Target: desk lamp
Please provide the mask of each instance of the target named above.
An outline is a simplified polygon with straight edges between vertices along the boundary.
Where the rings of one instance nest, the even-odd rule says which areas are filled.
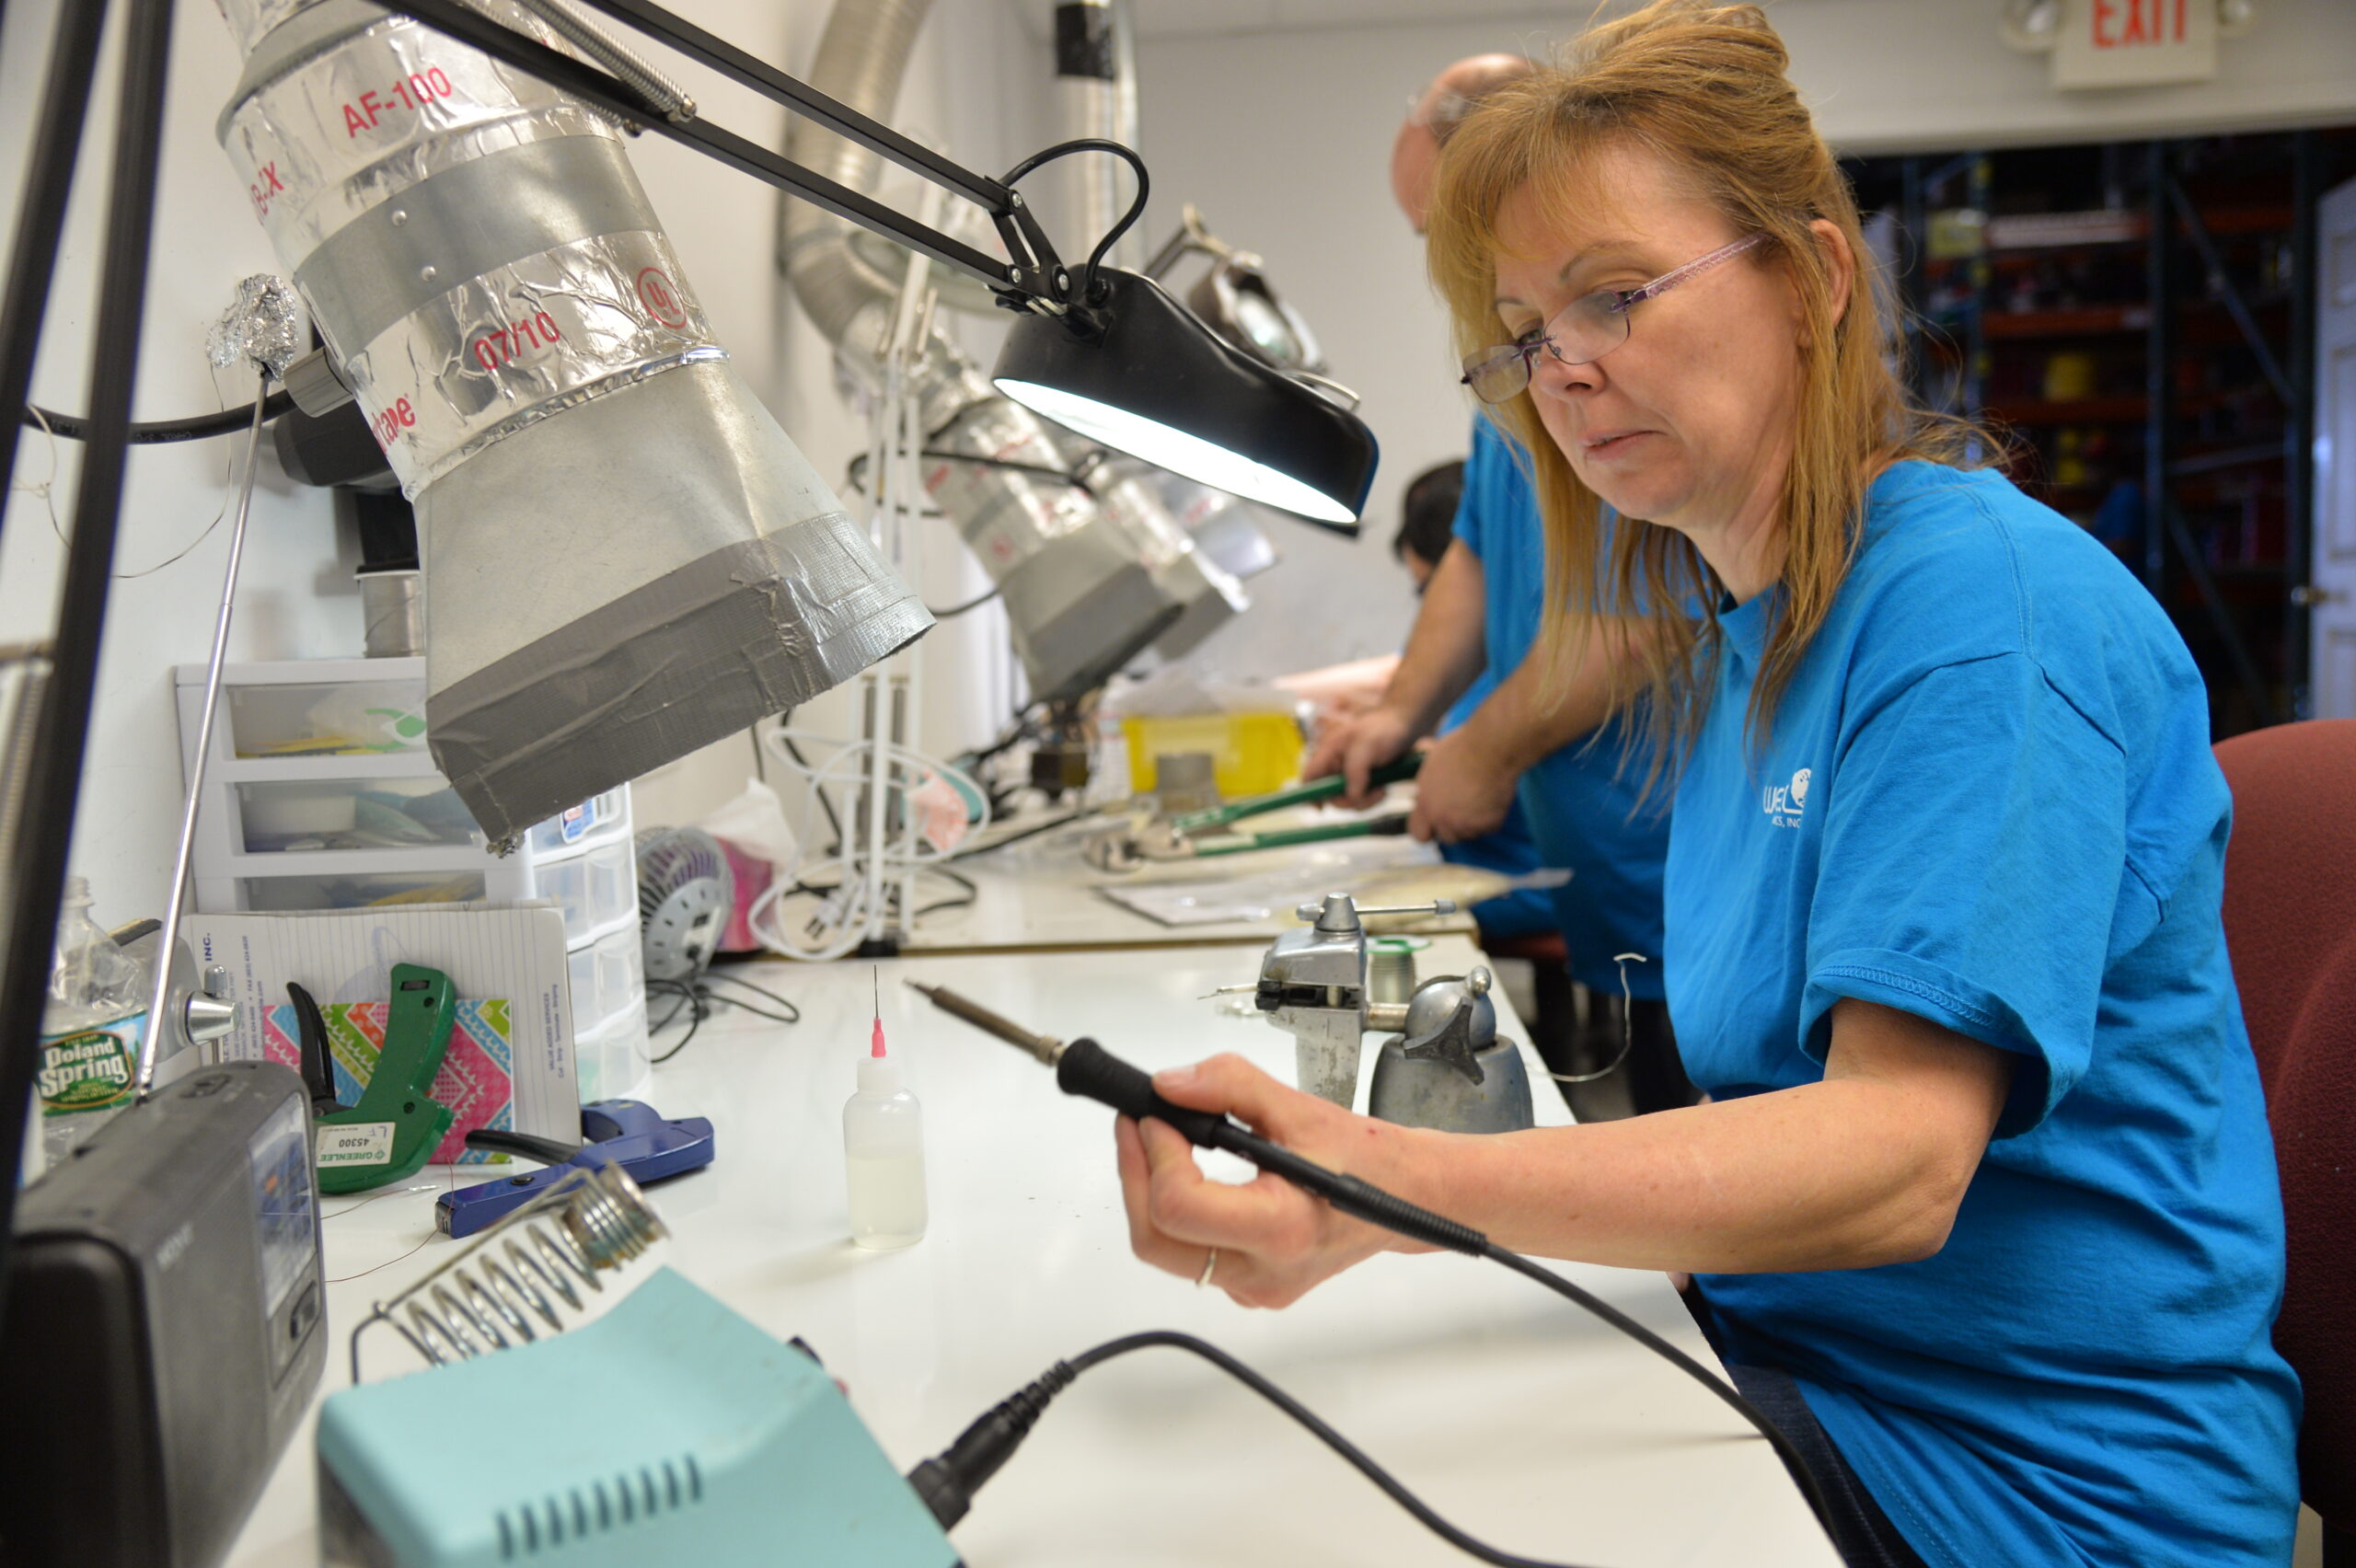
[[[1025,160],[1003,181],[978,175],[799,82],[647,0],[583,0],[756,91],[986,210],[1011,258],[1002,261],[687,112],[666,115],[628,84],[487,19],[450,0],[385,0],[387,8],[410,15],[590,104],[687,145],[981,282],[1022,318],[1009,337],[993,379],[1008,397],[1121,450],[1199,481],[1350,531],[1371,483],[1377,444],[1365,424],[1313,389],[1230,347],[1148,278],[1102,264],[1103,256],[1139,214],[1148,192],[1142,162],[1128,149],[1095,138],[1065,143]],[[1062,261],[1012,183],[1050,159],[1081,150],[1125,156],[1139,172],[1138,200],[1075,275]]]
[[[475,504],[456,562],[429,536],[428,570],[458,566],[490,625],[456,628],[438,571],[428,657],[465,649],[429,699],[429,739],[462,799],[494,839],[844,678],[919,635],[930,622],[710,343],[609,131],[615,122],[644,126],[978,279],[1021,316],[1001,368],[1009,395],[1174,470],[1346,528],[1369,488],[1376,447],[1365,426],[1311,390],[1224,346],[1147,281],[1100,265],[1146,195],[1075,272],[1060,262],[1012,183],[1045,161],[1088,148],[1136,159],[1111,142],[1064,143],[995,181],[960,167],[644,0],[586,3],[986,209],[1009,255],[1001,261],[698,118],[691,103],[557,0],[236,0],[249,65],[222,128],[248,159],[248,192],[264,219],[301,188],[318,204],[279,212],[274,236],[336,352],[286,378],[326,407],[356,391],[382,444],[415,465],[404,482],[464,482]],[[0,759],[0,1105],[29,1101],[55,920],[75,822],[130,444],[238,430],[285,411],[288,393],[208,419],[141,427],[131,421],[167,88],[172,0],[123,0],[126,17],[81,471],[56,619],[29,744]],[[464,76],[513,97],[547,87],[544,121],[483,126],[470,145],[331,178],[267,152],[268,115],[240,127],[248,105],[356,37],[418,36],[410,17],[459,44],[410,76],[338,82],[336,130],[354,144],[398,110],[446,127]],[[0,474],[13,471],[110,0],[60,6],[0,307]],[[449,301],[439,297],[567,241],[626,240],[573,253],[578,271]],[[559,496],[519,455],[569,428],[596,465]],[[576,510],[626,486],[650,548],[606,515],[594,543],[566,553]],[[412,353],[407,374],[464,391],[441,408],[366,395]],[[591,350],[634,391],[598,397],[561,381]],[[513,431],[491,402],[521,385],[540,405]],[[0,1165],[18,1165],[25,1117],[0,1114]],[[0,1249],[17,1200],[14,1182],[0,1184]],[[568,328],[558,307],[570,298],[596,305]],[[618,290],[591,272],[634,260]],[[501,185],[486,176],[495,162],[532,176]],[[503,617],[525,623],[524,641],[496,630]],[[439,337],[413,329],[440,309]],[[724,461],[683,461],[710,445]]]
[[[468,807],[494,839],[676,755],[887,654],[927,625],[922,610],[872,555],[798,453],[733,380],[670,269],[650,260],[626,279],[638,310],[608,333],[663,326],[679,366],[640,377],[648,421],[622,418],[623,398],[552,403],[545,432],[595,429],[595,481],[553,500],[518,456],[537,436],[468,454],[471,427],[438,454],[495,514],[473,519],[436,571],[428,660],[446,665],[429,709],[429,740]],[[699,117],[691,102],[557,0],[238,0],[248,69],[222,128],[249,166],[256,207],[274,208],[290,175],[237,121],[283,73],[331,52],[352,28],[382,37],[417,20],[467,47],[407,81],[345,81],[359,121],[448,115],[459,69],[496,74],[509,88],[545,84],[575,133],[538,133],[525,147],[537,178],[434,214],[473,264],[517,242],[491,218],[540,220],[545,206],[603,211],[616,233],[633,224],[635,184],[602,128],[624,122],[668,137],[979,281],[1018,316],[997,374],[1005,393],[1114,447],[1238,494],[1350,531],[1371,481],[1377,446],[1364,424],[1316,391],[1222,342],[1148,279],[1102,265],[1110,244],[1138,215],[1147,190],[1081,267],[1066,268],[1012,183],[1045,162],[1087,149],[1138,160],[1117,144],[1084,140],[1047,149],[997,180],[970,171],[645,0],[583,3],[983,208],[1009,255],[995,258]],[[167,81],[171,0],[126,0],[134,46],[126,52],[84,466],[53,652],[15,829],[0,1024],[12,1049],[5,1086],[17,1102],[30,1078],[12,1046],[33,1038],[84,750],[127,444],[167,434],[129,420]],[[418,294],[445,265],[417,248],[425,221],[364,179],[319,187],[324,205],[284,220],[311,226],[296,276],[320,318],[361,340],[289,381],[332,407],[357,359],[436,348],[492,369],[559,375],[574,345],[553,303],[561,286],[485,294],[470,337],[377,342],[410,321],[363,282]],[[109,0],[80,0],[61,11],[0,317],[0,409],[25,409]],[[568,555],[572,502],[591,503],[598,487],[630,486],[640,536],[662,535],[732,505],[753,519],[730,550],[654,549],[611,525]],[[432,467],[419,433],[433,411],[395,400],[365,410],[387,445]],[[478,177],[491,157],[407,168],[403,191]],[[663,467],[699,443],[729,448],[731,463],[664,484]],[[758,575],[754,595],[679,575],[725,575],[733,565]],[[0,419],[0,472],[13,465],[21,425]],[[530,621],[529,642],[500,644],[502,614]],[[381,244],[339,248],[336,217]],[[465,591],[443,592],[442,568],[475,573]],[[224,415],[224,431],[250,422],[248,408]],[[590,612],[560,620],[551,601]],[[453,601],[482,606],[470,625]]]

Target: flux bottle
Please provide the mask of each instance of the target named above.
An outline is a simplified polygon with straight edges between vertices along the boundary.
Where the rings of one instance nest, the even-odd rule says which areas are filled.
[[[858,1090],[844,1105],[843,1119],[851,1239],[863,1248],[887,1250],[908,1246],[923,1237],[928,1219],[920,1104],[901,1083],[896,1064],[887,1056],[880,1016],[874,1026],[870,1056],[858,1063]]]

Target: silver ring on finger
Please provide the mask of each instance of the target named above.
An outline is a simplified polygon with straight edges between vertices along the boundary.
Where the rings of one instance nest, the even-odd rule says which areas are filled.
[[[1199,1289],[1209,1286],[1219,1257],[1218,1248],[1214,1247],[1209,1250],[1202,1269],[1195,1282],[1195,1287]]]

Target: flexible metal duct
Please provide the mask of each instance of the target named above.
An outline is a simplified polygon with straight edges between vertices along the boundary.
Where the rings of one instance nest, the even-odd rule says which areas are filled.
[[[1068,483],[982,464],[932,458],[923,469],[925,487],[998,583],[1033,693],[1043,700],[1074,696],[1102,683],[1207,597],[1230,615],[1248,603],[1237,580],[1199,554],[1151,482],[1134,470],[1108,465]],[[1066,471],[1096,455],[1087,444],[1002,398],[946,333],[935,329],[909,383],[932,449]],[[872,384],[895,302],[895,285],[859,255],[849,224],[800,202],[786,202],[780,259],[803,306],[856,374]],[[887,120],[930,0],[844,0],[831,13],[809,76],[810,84],[871,118]],[[794,121],[786,150],[792,160],[852,188],[870,188],[880,171],[879,156],[805,121]]]
[[[430,743],[437,764],[486,832],[498,841],[587,797],[833,686],[924,632],[931,619],[727,363],[607,119],[444,35],[360,0],[224,0],[247,61],[218,132],[273,243],[416,509],[426,579]],[[545,43],[642,74],[573,17],[560,30],[541,17],[562,0],[472,0],[486,16]]]

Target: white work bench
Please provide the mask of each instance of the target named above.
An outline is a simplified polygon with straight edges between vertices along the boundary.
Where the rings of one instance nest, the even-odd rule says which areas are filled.
[[[925,915],[903,945],[907,952],[1054,951],[1267,941],[1294,924],[1293,905],[1333,890],[1354,891],[1369,873],[1438,862],[1437,850],[1403,837],[1345,840],[1238,856],[1150,863],[1125,875],[1096,870],[1080,858],[1083,841],[1116,820],[1097,815],[945,864],[975,883],[973,902]],[[1165,925],[1106,897],[1103,889],[1185,882],[1224,882],[1241,877],[1271,882],[1284,888],[1256,918],[1178,927]],[[1251,831],[1348,819],[1350,813],[1298,808],[1238,824]],[[1472,931],[1471,918],[1461,914],[1415,928]],[[955,891],[935,878],[924,880],[925,896],[951,897]],[[1391,810],[1411,796],[1396,790]]]
[[[901,980],[943,983],[1041,1032],[1099,1042],[1149,1069],[1233,1050],[1289,1078],[1291,1036],[1199,997],[1257,972],[1249,950],[1219,946],[1081,953],[914,956],[881,965],[885,1029],[927,1119],[930,1229],[901,1252],[865,1253],[848,1242],[839,1116],[869,1036],[871,965],[857,963],[738,970],[797,1003],[802,1022],[779,1027],[722,1008],[653,1079],[650,1099],[666,1116],[706,1115],[715,1125],[715,1165],[650,1190],[674,1236],[609,1286],[608,1301],[665,1262],[779,1338],[800,1335],[819,1354],[897,1468],[939,1452],[976,1415],[1064,1356],[1146,1328],[1193,1332],[1244,1359],[1353,1437],[1453,1522],[1507,1551],[1607,1568],[1837,1568],[1837,1558],[1769,1448],[1706,1390],[1620,1334],[1507,1270],[1453,1255],[1381,1256],[1326,1284],[1285,1312],[1248,1311],[1131,1257],[1119,1200],[1109,1111],[1060,1094],[1043,1066],[926,1005]],[[1209,1365],[1172,1350],[1146,1350],[1088,1373],[1063,1394],[952,1537],[969,1562],[992,1568],[1138,1565],[1459,1564],[1471,1561],[1430,1535],[1307,1434]],[[432,1236],[432,1203],[449,1173],[432,1170],[392,1195],[326,1203],[329,1357],[322,1393],[346,1384],[348,1336],[367,1310],[463,1245]],[[228,1560],[238,1568],[308,1568],[316,1562],[313,1423],[306,1420]],[[1662,1275],[1570,1264],[1567,1274],[1709,1365],[1715,1362]],[[452,1432],[494,1467],[503,1447],[535,1442],[536,1417],[519,1411],[510,1427]],[[388,1330],[363,1342],[369,1380],[402,1374],[417,1361]],[[1462,938],[1442,937],[1423,956],[1426,974],[1461,970],[1478,956]],[[1541,1121],[1565,1115],[1531,1058]]]

